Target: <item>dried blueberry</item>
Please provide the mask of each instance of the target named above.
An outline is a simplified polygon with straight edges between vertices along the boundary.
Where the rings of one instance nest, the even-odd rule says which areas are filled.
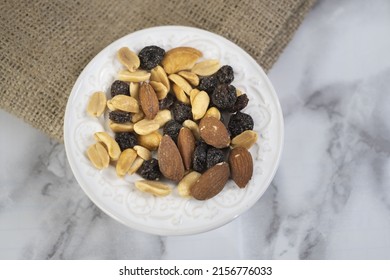
[[[234,79],[234,75],[232,66],[226,65],[224,66],[223,66],[217,71],[216,76],[220,84],[230,84]]]
[[[121,111],[111,111],[109,114],[109,119],[116,123],[123,123],[130,122],[132,118],[130,113]]]
[[[248,130],[252,130],[254,125],[253,118],[249,115],[241,112],[237,112],[237,113],[232,115],[229,121],[228,126],[228,130],[230,131],[231,137],[234,137],[242,133],[243,131]]]
[[[111,86],[111,96],[113,97],[120,94],[125,95],[130,95],[129,90],[129,84],[125,82],[118,80],[115,80]]]
[[[138,174],[145,179],[150,180],[156,180],[160,179],[161,175],[161,173],[158,164],[158,160],[153,158],[152,159],[144,161],[140,168],[137,171]]]
[[[138,56],[140,60],[140,66],[141,68],[146,70],[150,70],[157,66],[162,60],[165,54],[165,50],[157,46],[148,46],[143,48],[139,53]]]
[[[197,89],[205,91],[209,94],[212,94],[218,83],[217,77],[214,75],[209,76],[200,78],[200,81]]]
[[[230,112],[236,112],[241,110],[245,108],[247,105],[249,101],[249,100],[246,94],[241,94],[243,95],[238,96],[236,101],[233,107],[228,110]]]
[[[137,138],[135,134],[130,132],[119,132],[115,134],[115,139],[119,146],[121,150],[122,151],[128,148],[131,148],[137,145]]]
[[[198,172],[202,173],[203,172],[207,169],[207,144],[203,142],[198,142],[200,143],[196,146],[193,157],[193,169]]]
[[[175,100],[175,98],[172,94],[168,94],[164,99],[159,100],[159,110],[169,109],[171,107]]]
[[[193,118],[192,117],[192,110],[190,106],[178,101],[176,101],[173,106],[172,110],[173,116],[176,121],[180,123],[183,123],[185,120]]]
[[[232,85],[222,84],[217,86],[211,96],[212,103],[213,103],[218,109],[223,110],[229,109],[233,107],[237,99],[236,92],[236,88]]]
[[[164,135],[166,134],[170,136],[174,141],[176,144],[179,132],[182,127],[182,125],[176,121],[174,120],[169,120],[165,125],[163,129],[163,133]]]
[[[210,146],[207,151],[207,165],[206,163],[207,170],[218,163],[223,162],[225,158],[224,152],[221,150],[214,147]]]

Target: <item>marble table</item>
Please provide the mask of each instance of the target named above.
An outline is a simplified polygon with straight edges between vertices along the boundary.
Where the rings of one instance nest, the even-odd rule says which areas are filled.
[[[363,0],[322,1],[317,3],[269,74],[279,96],[285,117],[285,147],[279,170],[264,196],[247,212],[227,225],[207,233],[180,237],[159,237],[130,229],[112,219],[95,207],[75,181],[67,161],[63,144],[58,143],[4,111],[0,111],[0,259],[390,259],[390,20],[390,2],[386,0],[367,1]]]

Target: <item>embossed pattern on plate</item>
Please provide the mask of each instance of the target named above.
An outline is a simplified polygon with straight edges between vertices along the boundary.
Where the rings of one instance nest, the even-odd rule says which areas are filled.
[[[283,118],[278,99],[272,85],[262,69],[249,55],[236,45],[220,36],[199,29],[177,26],[165,26],[146,29],[128,35],[112,43],[98,54],[87,66],[80,75],[73,88],[66,109],[64,130],[66,151],[71,168],[80,185],[93,202],[107,214],[128,226],[146,232],[163,235],[176,235],[200,233],[222,226],[253,206],[266,190],[274,176],[280,159],[283,143]],[[167,197],[157,197],[137,191],[133,182],[141,178],[137,175],[127,176],[123,179],[117,177],[113,167],[101,171],[94,168],[89,161],[85,153],[88,146],[94,143],[93,132],[107,130],[107,114],[99,118],[93,118],[87,115],[86,109],[89,98],[95,91],[104,91],[108,94],[111,83],[115,80],[117,73],[122,67],[116,58],[116,53],[119,48],[126,46],[138,53],[146,45],[157,45],[167,50],[179,46],[190,46],[201,50],[205,58],[219,59],[222,65],[231,65],[235,72],[235,79],[232,84],[239,88],[248,95],[250,102],[243,111],[250,114],[256,123],[254,129],[259,135],[259,141],[250,149],[254,162],[254,176],[245,189],[238,189],[231,180],[220,194],[206,202],[180,198],[176,189]]]

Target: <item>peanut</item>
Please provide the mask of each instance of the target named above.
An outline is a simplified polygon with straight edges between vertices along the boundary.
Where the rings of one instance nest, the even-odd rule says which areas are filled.
[[[106,107],[106,103],[107,101],[106,96],[104,92],[96,92],[90,97],[89,102],[87,108],[87,110],[88,114],[94,117],[98,117],[102,115]]]
[[[150,77],[151,74],[144,70],[136,70],[135,72],[131,72],[127,70],[121,70],[118,75],[118,79],[125,82],[138,82],[147,81]]]
[[[146,135],[151,133],[159,129],[159,124],[154,120],[143,119],[134,124],[134,130],[137,134],[142,135]]]
[[[133,52],[127,47],[123,47],[118,51],[117,55],[118,59],[123,65],[127,67],[127,68],[130,72],[134,72],[137,70],[140,65],[140,61],[137,55]]]
[[[110,158],[107,151],[102,144],[98,142],[92,145],[87,149],[87,153],[88,157],[93,165],[98,169],[102,169],[108,167],[110,159]]]
[[[255,131],[251,130],[247,130],[234,137],[231,142],[231,145],[233,148],[238,147],[243,147],[247,149],[250,149],[253,145],[253,144],[257,142],[258,138],[258,134]]]
[[[194,65],[194,67],[190,70],[194,73],[200,76],[209,76],[215,73],[219,70],[220,66],[220,64],[218,60],[205,60],[203,61],[198,63]]]
[[[205,114],[209,105],[210,99],[208,94],[204,91],[200,91],[194,98],[193,100],[192,109],[193,118],[194,120],[198,120],[202,118]]]
[[[178,191],[180,196],[185,197],[191,197],[190,190],[191,186],[198,180],[201,175],[201,174],[195,171],[192,171],[183,177],[183,178],[178,184]]]
[[[111,99],[111,104],[115,109],[128,112],[134,113],[138,113],[139,111],[139,106],[138,101],[134,98],[130,96],[120,94],[115,96]]]
[[[137,157],[137,153],[134,149],[128,148],[130,149],[126,149],[121,153],[116,165],[116,172],[119,177],[123,177],[129,170],[131,166]]]
[[[171,188],[166,185],[162,183],[156,181],[146,180],[139,180],[141,181],[136,181],[135,184],[136,188],[143,192],[151,193],[152,194],[158,196],[165,196],[170,194],[171,192]]]
[[[112,160],[116,160],[119,158],[121,151],[119,146],[115,139],[110,136],[107,132],[96,132],[94,135],[95,139],[98,141],[103,143],[106,147],[109,155]]]

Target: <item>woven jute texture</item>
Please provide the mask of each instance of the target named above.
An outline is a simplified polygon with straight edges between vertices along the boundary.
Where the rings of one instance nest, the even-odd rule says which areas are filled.
[[[198,27],[221,35],[237,44],[249,53],[267,71],[274,63],[313,4],[315,0],[244,0],[240,1],[226,0],[188,1],[180,0],[158,1],[141,0],[125,1],[111,1],[99,0],[83,1],[23,0],[13,1],[1,0],[0,29],[0,107],[26,121],[59,141],[63,141],[63,126],[66,103],[72,87],[80,73],[89,61],[101,50],[113,41],[131,32],[149,27],[164,25],[180,25]]]

